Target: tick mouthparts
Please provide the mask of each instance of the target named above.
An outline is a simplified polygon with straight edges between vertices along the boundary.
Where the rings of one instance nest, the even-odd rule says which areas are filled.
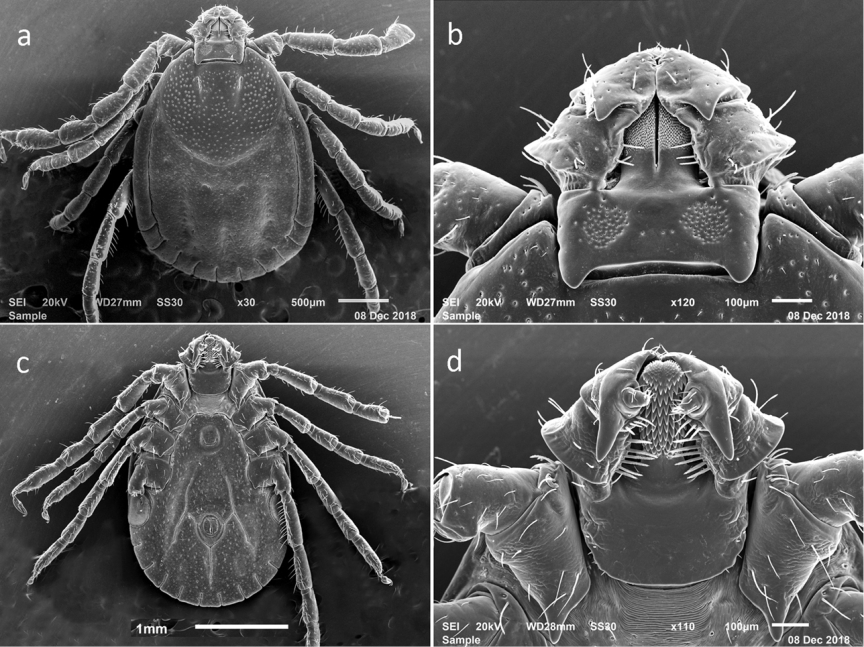
[[[724,456],[728,460],[734,459],[734,447],[731,428],[731,422],[723,401],[723,409],[719,411],[710,409],[706,412],[705,417],[702,422]]]
[[[604,372],[597,387],[589,386],[591,382],[584,386],[580,394],[585,401],[591,400],[595,403],[598,414],[599,424],[595,453],[598,460],[603,461],[611,450],[618,434],[624,426],[625,417],[630,418],[638,413],[639,407],[626,406],[621,400],[620,395],[625,388],[637,386],[636,378],[643,365],[652,355],[652,351],[641,351],[615,364]]]
[[[220,40],[226,42],[230,42],[231,39],[229,25],[224,19],[220,17],[214,23],[211,27],[207,38],[208,42],[215,40]]]
[[[601,410],[599,420],[599,429],[597,437],[596,449],[595,453],[597,460],[602,461],[607,457],[614,444],[618,434],[622,430],[624,423],[623,418],[619,412],[612,410],[604,412]]]
[[[647,402],[633,397],[635,380],[649,358],[651,351],[643,352],[632,356],[610,368],[600,379],[600,384],[590,389],[596,398],[598,425],[595,456],[598,461],[605,460],[613,448],[619,433],[626,430],[628,422],[635,418]],[[726,460],[733,460],[735,453],[729,408],[737,402],[741,395],[733,390],[728,393],[723,373],[692,356],[678,353],[669,353],[664,356],[674,361],[688,377],[686,389],[701,397],[703,405],[685,414],[690,418],[699,421],[714,441]]]
[[[717,369],[692,356],[678,353],[669,353],[689,376],[688,388],[698,391],[705,400],[704,412],[690,416],[701,422],[727,460],[732,460],[735,455],[729,412],[730,406],[736,405],[742,394],[733,388],[727,394],[727,385],[723,374]]]

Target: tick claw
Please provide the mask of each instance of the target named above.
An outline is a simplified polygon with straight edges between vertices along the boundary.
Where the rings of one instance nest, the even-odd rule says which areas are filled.
[[[17,497],[13,493],[12,497],[14,506],[18,512],[22,514],[22,516],[27,516],[27,512],[26,509]]]

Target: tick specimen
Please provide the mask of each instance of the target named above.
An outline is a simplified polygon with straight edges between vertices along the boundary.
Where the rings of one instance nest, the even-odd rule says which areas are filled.
[[[87,118],[68,121],[55,131],[33,128],[0,131],[0,138],[26,150],[65,147],[64,151],[35,160],[22,178],[26,189],[33,171],[50,171],[80,161],[108,143],[103,156],[77,196],[49,224],[54,229],[67,231],[105,182],[130,140],[135,138],[133,167],[114,194],[91,250],[82,288],[83,310],[88,323],[101,320],[97,302],[102,264],[107,259],[117,219],[133,204],[140,231],[149,250],[162,261],[188,275],[223,283],[252,279],[276,269],[298,254],[308,239],[313,220],[316,191],[336,221],[347,252],[353,260],[371,312],[379,311],[377,280],[361,240],[333,185],[313,157],[309,130],[316,135],[350,186],[378,216],[397,222],[400,233],[404,233],[403,214],[370,186],[337,137],[305,103],[296,101],[295,94],[348,126],[377,137],[419,132],[412,119],[367,117],[354,109],[335,102],[327,93],[291,72],[278,72],[273,61],[286,48],[326,56],[376,56],[411,43],[414,32],[396,21],[381,38],[370,33],[340,40],[328,33],[272,32],[256,38],[240,13],[222,5],[203,12],[188,31],[192,40],[166,34],[148,46],[123,76],[121,88],[96,103]],[[163,73],[155,72],[162,56],[173,59]],[[6,160],[0,140],[0,160]]]
[[[570,92],[570,103],[554,121],[540,117],[543,136],[524,147],[524,155],[550,173],[561,193],[557,200],[535,181],[527,193],[503,180],[459,161],[434,165],[436,247],[468,256],[467,268],[438,317],[509,321],[748,320],[786,319],[789,305],[772,301],[780,296],[810,301],[822,320],[862,321],[862,156],[853,157],[793,185],[797,175],[784,176],[774,167],[789,156],[795,140],[778,132],[755,104],[748,100],[750,88],[725,70],[684,50],[658,47],[634,53],[585,77],[584,83]],[[688,306],[695,296],[699,306],[675,311],[666,305],[684,295]],[[760,305],[748,311],[734,305],[743,303]]]
[[[798,463],[787,461],[778,447],[785,429],[783,420],[762,412],[735,377],[690,355],[657,348],[638,352],[599,372],[580,388],[576,402],[551,420],[540,420],[542,437],[554,457],[530,469],[471,464],[450,466],[435,478],[435,531],[447,540],[472,542],[435,612],[436,645],[457,626],[465,629],[460,638],[482,644],[559,645],[766,645],[779,644],[862,644],[862,541],[854,526],[862,522],[862,451],[850,451]]]
[[[41,515],[48,521],[48,508],[64,498],[102,467],[99,478],[62,534],[37,560],[28,584],[33,584],[40,573],[73,541],[128,458],[133,462],[128,485],[128,518],[135,554],[147,577],[166,594],[191,605],[214,607],[239,603],[262,589],[275,575],[286,554],[286,542],[292,546],[296,584],[302,595],[302,617],[307,630],[307,645],[320,644],[318,612],[298,514],[287,470],[290,457],[313,488],[347,539],[351,541],[383,584],[391,584],[377,555],[364,538],[314,464],[276,422],[277,415],[321,445],[353,463],[398,477],[404,493],[410,486],[399,466],[347,445],[294,410],[263,394],[260,382],[272,376],[343,411],[379,423],[387,423],[392,416],[384,406],[361,404],[352,395],[319,384],[314,378],[281,365],[260,360],[244,363],[230,341],[208,333],[193,340],[180,354],[180,363],[155,365],[141,375],[117,397],[114,407],[91,426],[83,439],[67,447],[56,460],[37,469],[11,491],[14,505],[23,515],[27,513],[17,495],[41,487],[92,452],[92,457],[46,497]],[[137,404],[151,384],[159,388],[153,399]],[[141,428],[129,435],[138,422]]]

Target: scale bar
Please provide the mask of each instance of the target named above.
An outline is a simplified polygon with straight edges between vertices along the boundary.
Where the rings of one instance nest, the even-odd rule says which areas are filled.
[[[772,623],[771,626],[776,627],[809,627],[809,623]]]
[[[355,299],[347,298],[345,299],[338,299],[338,303],[389,303],[389,298],[379,299]]]
[[[224,630],[261,629],[270,629],[285,630],[289,629],[289,624],[217,624],[196,624],[194,629],[220,629]]]
[[[812,303],[812,299],[808,298],[804,299],[797,299],[777,298],[772,299],[772,303]]]

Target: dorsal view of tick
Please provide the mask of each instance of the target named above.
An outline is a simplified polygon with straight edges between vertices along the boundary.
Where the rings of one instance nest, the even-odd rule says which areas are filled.
[[[404,233],[403,212],[367,183],[364,173],[310,105],[349,127],[373,136],[422,135],[412,119],[369,117],[334,100],[328,93],[292,72],[279,72],[273,61],[286,49],[324,56],[378,56],[407,45],[415,38],[411,28],[396,21],[382,35],[362,34],[343,39],[321,32],[271,32],[253,39],[251,29],[240,13],[223,5],[204,11],[188,31],[189,40],[168,33],[151,43],[124,74],[120,88],[94,104],[88,117],[68,121],[52,132],[38,127],[0,131],[0,161],[7,161],[3,140],[25,150],[64,149],[33,161],[22,178],[26,189],[35,171],[49,172],[80,161],[107,146],[79,194],[49,221],[53,229],[67,232],[105,182],[134,136],[134,164],[114,194],[92,247],[81,291],[86,322],[100,322],[98,299],[102,267],[109,255],[116,223],[131,207],[148,250],[167,265],[195,278],[222,283],[245,281],[273,271],[295,257],[306,244],[313,223],[316,195],[335,219],[346,251],[356,267],[360,288],[356,297],[367,299],[370,312],[378,313],[380,296],[375,273],[351,218],[333,185],[312,154],[311,130],[348,184],[371,212],[396,223],[400,235]],[[156,71],[162,58],[172,59],[162,74]]]
[[[49,521],[48,511],[99,471],[98,479],[79,505],[77,515],[35,562],[28,586],[73,542],[106,493],[128,462],[128,523],[135,555],[146,576],[166,594],[184,603],[206,608],[237,604],[258,593],[278,573],[289,544],[293,555],[293,578],[302,598],[301,614],[308,645],[320,645],[319,614],[299,516],[290,478],[290,461],[315,491],[323,506],[381,583],[392,586],[381,560],[343,509],[339,499],[312,460],[276,422],[281,419],[322,447],[347,461],[397,478],[404,494],[411,486],[399,465],[346,444],[293,409],[264,394],[261,383],[271,377],[346,413],[381,425],[398,418],[382,405],[363,403],[343,391],[320,384],[315,378],[286,366],[261,360],[242,362],[240,352],[228,339],[207,333],[190,341],[174,364],[153,364],[120,393],[111,409],[94,422],[81,440],[66,447],[57,459],[37,469],[11,491],[15,509],[27,515],[19,495],[40,488],[74,465],[77,469],[45,498],[41,515]],[[150,387],[157,387],[155,397],[141,401]]]

